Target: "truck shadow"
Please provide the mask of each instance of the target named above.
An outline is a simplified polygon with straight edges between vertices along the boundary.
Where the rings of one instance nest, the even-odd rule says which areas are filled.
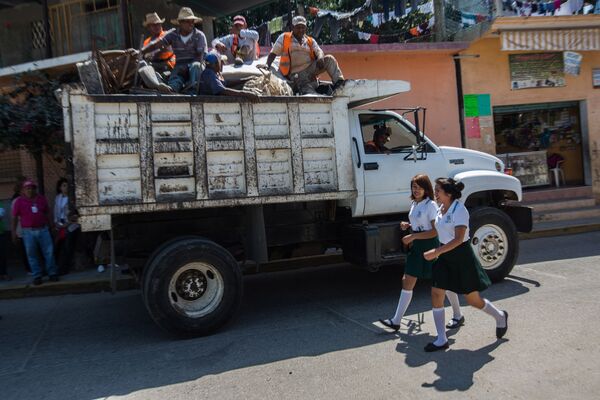
[[[231,324],[212,336],[185,340],[176,340],[159,330],[150,319],[137,291],[129,291],[112,296],[105,294],[62,297],[55,311],[32,307],[22,314],[3,309],[5,335],[36,343],[32,355],[20,354],[17,349],[2,348],[3,366],[0,370],[0,385],[5,388],[4,399],[16,399],[26,397],[52,399],[91,399],[130,394],[142,390],[192,382],[201,387],[202,378],[241,370],[245,368],[371,346],[398,338],[385,332],[375,321],[387,317],[395,308],[400,288],[401,268],[390,267],[373,274],[344,265],[308,270],[250,276],[245,278],[245,293],[239,315]],[[437,360],[439,380],[427,384],[442,390],[469,388],[474,371],[493,359],[489,354],[497,344],[476,351],[450,350],[440,359],[430,359],[421,349],[431,337],[416,324],[409,330],[408,345],[400,344],[398,350],[406,355],[406,364],[410,367]],[[495,300],[524,295],[531,287],[515,280],[508,279],[486,290],[486,297]],[[429,282],[419,282],[408,313],[427,313],[430,309]],[[454,351],[469,359],[471,364],[461,373],[452,368],[450,358]],[[54,315],[40,338],[39,322],[50,314]],[[285,364],[285,374],[292,374],[294,362]],[[36,375],[37,385],[28,384],[30,375]],[[209,397],[219,397],[217,387],[214,392],[204,392]],[[30,352],[20,345],[22,353]]]

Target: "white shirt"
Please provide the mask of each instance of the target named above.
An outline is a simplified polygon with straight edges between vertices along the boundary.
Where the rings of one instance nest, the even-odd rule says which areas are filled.
[[[435,202],[428,198],[426,198],[418,203],[413,201],[408,215],[412,230],[415,232],[419,232],[428,231],[432,229],[431,221],[435,220],[438,212],[438,208]]]
[[[466,231],[463,239],[463,243],[469,240],[469,213],[465,206],[456,199],[450,206],[448,211],[444,214],[442,214],[442,207],[439,208],[435,220],[435,225],[440,243],[447,244],[455,238],[455,228],[462,226],[466,227]]]
[[[55,197],[54,216],[54,223],[60,226],[67,225],[68,201],[68,197],[60,193]]]

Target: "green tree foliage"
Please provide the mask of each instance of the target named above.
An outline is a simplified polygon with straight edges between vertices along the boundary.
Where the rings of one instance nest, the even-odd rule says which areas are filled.
[[[61,106],[54,94],[59,87],[59,82],[50,79],[46,76],[39,73],[29,73],[15,77],[15,88],[11,93],[0,98],[0,151],[11,149],[26,149],[35,160],[38,185],[40,192],[44,192],[43,179],[44,175],[43,154],[46,153],[58,160],[62,158],[64,150],[64,142],[62,134],[63,116]]]

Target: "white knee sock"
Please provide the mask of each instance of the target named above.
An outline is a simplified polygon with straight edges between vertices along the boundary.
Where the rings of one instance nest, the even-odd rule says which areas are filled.
[[[402,289],[396,312],[394,316],[391,320],[393,324],[399,325],[401,320],[405,313],[412,298],[413,292],[412,290],[406,290]]]
[[[504,312],[495,307],[491,302],[486,299],[484,299],[485,306],[483,307],[482,311],[483,311],[488,314],[494,318],[495,318],[497,327],[502,328],[506,327],[506,320]]]
[[[454,292],[447,290],[446,291],[446,296],[448,299],[452,307],[453,313],[453,319],[459,320],[462,316],[459,299],[457,294]]]
[[[435,346],[440,346],[444,345],[447,341],[445,326],[445,310],[442,306],[442,308],[433,308],[432,311],[437,333],[437,339],[433,342]]]

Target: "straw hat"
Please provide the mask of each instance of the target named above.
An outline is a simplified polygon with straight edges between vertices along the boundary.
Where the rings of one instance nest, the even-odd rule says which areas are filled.
[[[179,12],[177,19],[173,19],[172,18],[171,23],[175,25],[179,25],[179,21],[184,20],[193,20],[195,24],[198,23],[202,22],[202,18],[198,17],[196,17],[191,9],[191,8],[186,7],[182,7]]]
[[[164,23],[165,19],[161,19],[155,11],[154,13],[152,13],[146,14],[145,19],[143,23],[144,28],[145,27],[150,24],[160,24]]]

